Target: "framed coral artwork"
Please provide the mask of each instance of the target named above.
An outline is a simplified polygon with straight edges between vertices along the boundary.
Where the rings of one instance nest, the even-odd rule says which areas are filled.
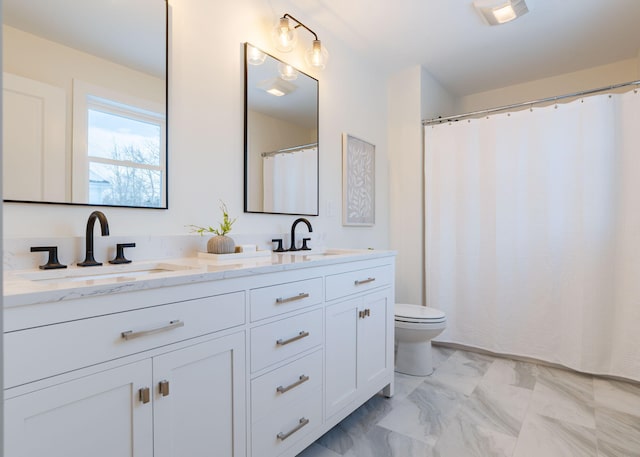
[[[345,133],[343,137],[343,213],[342,223],[346,226],[373,226],[375,222],[375,145],[367,142]]]

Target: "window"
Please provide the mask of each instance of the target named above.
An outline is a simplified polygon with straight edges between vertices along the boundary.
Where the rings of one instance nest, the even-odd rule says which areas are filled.
[[[82,195],[89,204],[143,207],[164,207],[166,194],[165,131],[166,125],[164,112],[150,110],[148,105],[120,95],[107,98],[102,90],[78,83],[79,91],[74,86],[74,96],[82,97],[80,103],[74,102],[74,171],[73,192],[78,198]]]

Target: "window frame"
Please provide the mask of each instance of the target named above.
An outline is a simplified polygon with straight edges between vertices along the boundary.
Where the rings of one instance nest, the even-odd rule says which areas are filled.
[[[86,202],[90,205],[111,206],[129,206],[127,205],[106,205],[89,201],[89,167],[91,162],[142,169],[151,169],[160,171],[161,176],[160,189],[161,198],[160,206],[134,206],[138,208],[167,209],[167,177],[166,116],[164,104],[158,103],[121,93],[102,87],[73,79],[73,119],[72,166],[72,202]],[[150,165],[134,162],[111,159],[89,155],[88,145],[89,109],[158,125],[160,129],[160,165]]]

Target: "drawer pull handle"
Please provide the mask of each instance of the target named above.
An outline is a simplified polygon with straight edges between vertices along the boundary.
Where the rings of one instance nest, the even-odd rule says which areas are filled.
[[[276,391],[281,394],[286,392],[302,384],[310,379],[309,376],[303,375],[299,376],[299,380],[293,383],[286,387],[281,386],[277,387]]]
[[[180,320],[172,320],[166,325],[146,330],[139,331],[135,332],[130,330],[121,333],[122,339],[129,340],[148,335],[166,331],[178,328],[184,326],[184,322]]]
[[[362,280],[356,280],[354,283],[356,286],[365,284],[370,283],[375,281],[377,279],[374,277],[369,277],[369,278]]]
[[[301,339],[309,336],[310,334],[309,332],[305,331],[300,331],[299,334],[294,337],[287,339],[288,340],[278,339],[276,342],[277,345],[282,346],[286,345]]]
[[[299,424],[294,428],[288,432],[287,433],[281,432],[277,434],[277,439],[283,441],[301,429],[309,423],[309,419],[303,417],[299,419]]]
[[[276,300],[276,304],[282,304],[295,301],[305,299],[303,298],[307,298],[311,295],[308,293],[301,293],[295,296],[284,298],[277,298]]]
[[[150,399],[150,389],[147,387],[143,388],[139,388],[139,400],[144,404],[149,403]]]
[[[165,397],[169,395],[170,391],[169,390],[169,381],[165,380],[159,382],[159,393],[163,396]]]

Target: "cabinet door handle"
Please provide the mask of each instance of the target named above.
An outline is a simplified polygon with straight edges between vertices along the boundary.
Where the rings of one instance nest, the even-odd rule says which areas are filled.
[[[309,336],[310,334],[309,332],[305,331],[300,331],[299,334],[294,337],[284,340],[279,338],[276,342],[277,345],[282,346],[286,345],[301,339]]]
[[[369,317],[371,315],[370,310],[371,309],[365,309],[364,312],[365,317]]]
[[[369,277],[369,278],[361,280],[356,280],[354,283],[356,286],[365,284],[370,283],[375,281],[377,279],[374,277]]]
[[[144,404],[149,403],[150,401],[150,390],[148,387],[144,387],[139,389],[139,400]]]
[[[277,439],[283,441],[301,429],[309,423],[309,419],[303,417],[299,419],[299,424],[291,430],[290,431],[285,433],[281,432],[277,434]]]
[[[158,327],[140,331],[135,332],[131,330],[127,331],[121,333],[122,339],[129,340],[144,336],[166,331],[182,327],[185,325],[183,321],[179,320],[171,320],[169,324]]]
[[[311,295],[308,293],[300,293],[300,294],[293,296],[285,298],[280,297],[276,299],[276,304],[282,304],[295,301],[305,299],[303,298],[307,298]]]
[[[169,394],[169,381],[165,380],[159,382],[159,393],[164,397],[168,396]]]
[[[281,394],[286,392],[302,384],[310,379],[308,375],[307,377],[305,374],[301,375],[297,381],[293,383],[286,387],[281,386],[277,387],[276,391]]]
[[[358,312],[359,318],[363,319],[361,318],[365,318],[365,311],[361,310]]]

